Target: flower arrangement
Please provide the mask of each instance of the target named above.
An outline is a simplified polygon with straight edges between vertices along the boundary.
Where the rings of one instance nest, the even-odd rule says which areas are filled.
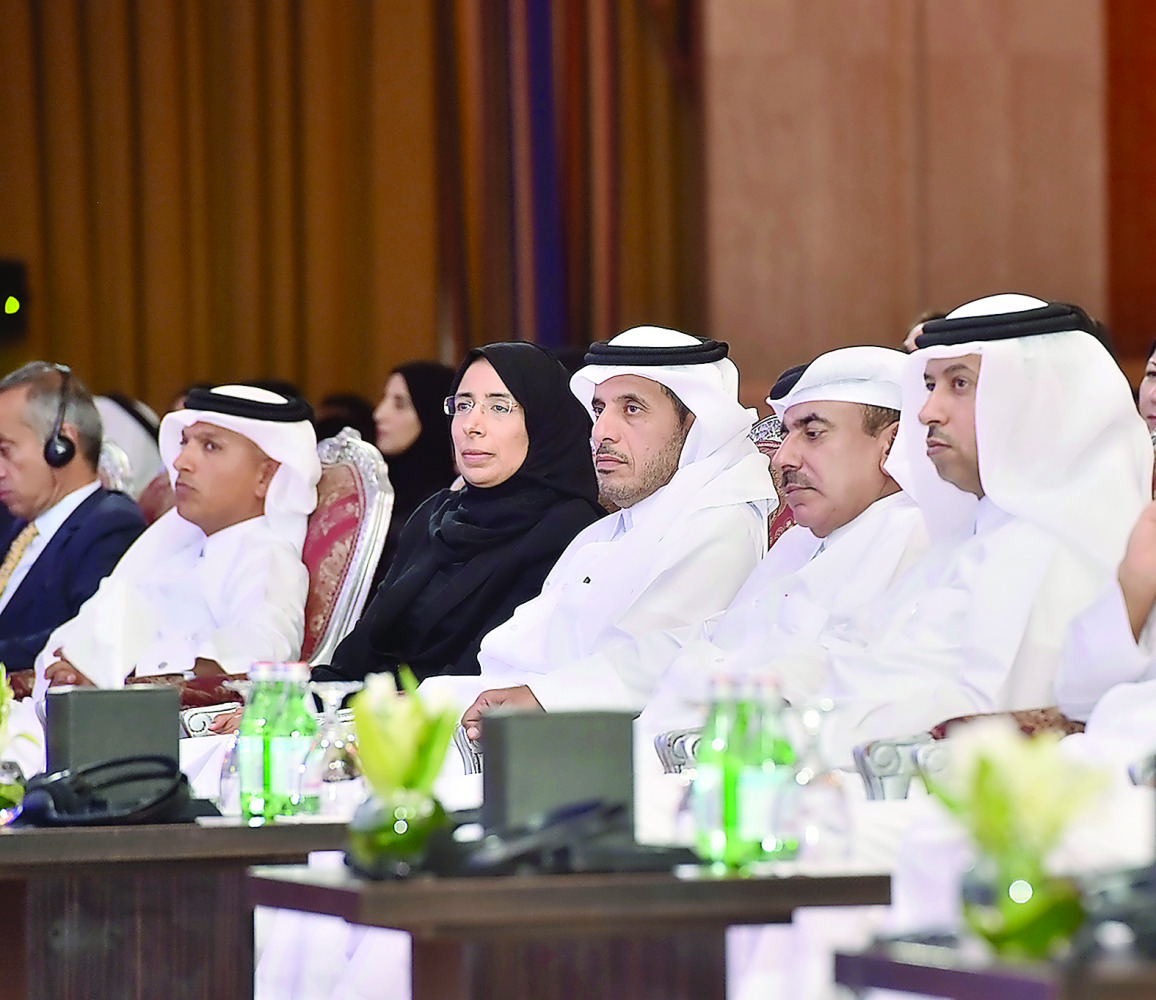
[[[6,667],[0,663],[0,751],[7,747],[8,737],[8,723],[12,705],[14,701],[14,692],[8,679]]]
[[[1069,759],[1059,750],[1059,736],[1050,732],[1027,737],[1010,720],[971,724],[952,736],[948,770],[943,780],[928,780],[929,791],[961,825],[974,842],[980,856],[970,886],[965,885],[964,916],[972,930],[984,937],[1001,956],[1042,959],[1062,948],[1082,922],[1084,915],[1076,887],[1068,880],[1048,875],[1044,864],[1077,814],[1092,805],[1106,784],[1101,772]]]
[[[421,856],[431,832],[445,824],[445,812],[432,793],[432,786],[439,772],[458,721],[458,714],[454,706],[431,707],[417,694],[417,682],[408,667],[398,669],[403,690],[398,689],[391,674],[375,674],[368,676],[365,688],[351,700],[362,772],[374,795],[359,811],[351,824],[351,854],[361,868],[371,872],[381,869],[382,862],[410,864]]]
[[[10,820],[23,798],[23,786],[18,779],[19,769],[13,765],[6,767],[0,764],[0,825]],[[14,697],[14,693],[8,678],[5,666],[0,663],[0,754],[6,749],[9,741],[8,728]],[[26,734],[22,734],[27,739],[33,738]]]
[[[357,734],[361,766],[368,783],[376,794],[383,797],[405,790],[429,794],[442,764],[457,722],[457,713],[452,707],[432,711],[417,693],[417,682],[408,667],[402,666],[398,672],[403,686],[399,692],[391,673],[369,674],[365,688],[354,697],[351,704]]]

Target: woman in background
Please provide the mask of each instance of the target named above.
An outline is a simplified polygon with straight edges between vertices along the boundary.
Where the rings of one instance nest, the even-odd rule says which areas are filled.
[[[448,425],[443,410],[444,399],[449,393],[454,373],[449,366],[433,361],[414,361],[397,366],[387,379],[381,400],[373,412],[377,446],[386,458],[389,478],[394,490],[394,505],[386,541],[375,578],[379,582],[392,563],[402,529],[415,510],[434,493],[449,486],[455,477]]]

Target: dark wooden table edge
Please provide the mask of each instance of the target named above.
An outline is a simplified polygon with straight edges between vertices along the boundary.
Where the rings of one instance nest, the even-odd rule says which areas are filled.
[[[0,829],[0,879],[20,879],[39,875],[72,874],[84,869],[123,864],[176,865],[191,862],[204,863],[269,864],[298,862],[312,852],[343,849],[346,841],[346,828],[340,824],[274,824],[262,827],[170,824],[155,825],[29,829]]]
[[[274,869],[258,868],[249,872],[247,893],[250,904],[336,916],[353,923],[404,930],[422,938],[491,936],[552,937],[561,934],[656,934],[697,928],[721,930],[743,924],[769,924],[789,921],[797,908],[824,905],[884,905],[890,901],[889,875],[855,875],[851,883],[844,877],[761,879],[720,882],[682,882],[664,874],[543,876],[495,876],[472,879],[422,879],[393,883],[369,883],[337,873],[283,866]],[[693,902],[674,898],[689,892],[698,893]]]
[[[998,996],[1013,996],[1018,1000],[1131,1000],[1156,996],[1156,962],[1127,953],[1098,955],[1090,963],[1077,965],[1041,962],[1010,963],[964,955],[952,948],[900,942],[880,944],[861,953],[835,953],[835,981],[856,990],[879,988],[950,997],[954,1000],[990,1000]]]
[[[920,957],[914,954],[901,957],[884,947],[857,954],[836,952],[834,956],[834,981],[857,991],[876,988],[968,1000],[990,1000],[995,997],[1013,996],[1018,1000],[1053,1000],[1060,995],[1058,980],[1055,970],[1043,964],[1019,967],[1013,966],[952,965],[944,960],[948,949],[930,948]]]

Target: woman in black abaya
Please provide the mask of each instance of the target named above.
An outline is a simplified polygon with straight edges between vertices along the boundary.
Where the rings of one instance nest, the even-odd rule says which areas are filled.
[[[391,372],[380,400],[373,412],[377,446],[387,460],[389,478],[395,492],[391,521],[376,576],[377,581],[383,578],[395,555],[402,529],[419,505],[439,490],[449,487],[455,477],[451,445],[443,405],[454,378],[453,369],[438,362],[418,360],[400,365]]]
[[[471,350],[451,385],[451,433],[456,461],[466,486],[461,491],[441,490],[420,506],[403,529],[394,561],[358,624],[337,649],[331,666],[314,668],[314,679],[357,679],[408,664],[419,680],[437,674],[477,674],[477,652],[482,638],[540,590],[548,571],[575,535],[601,515],[589,443],[590,423],[583,406],[570,394],[566,370],[544,350],[529,343],[505,343]]]

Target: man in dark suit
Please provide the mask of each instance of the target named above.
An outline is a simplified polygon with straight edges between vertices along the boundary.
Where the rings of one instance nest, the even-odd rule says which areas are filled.
[[[63,622],[72,619],[144,528],[144,519],[137,505],[125,495],[104,490],[96,477],[102,438],[100,418],[90,394],[65,367],[35,361],[0,379],[0,501],[11,517],[0,519],[0,551],[6,553],[0,566],[0,661],[11,671],[30,668],[52,631]]]

